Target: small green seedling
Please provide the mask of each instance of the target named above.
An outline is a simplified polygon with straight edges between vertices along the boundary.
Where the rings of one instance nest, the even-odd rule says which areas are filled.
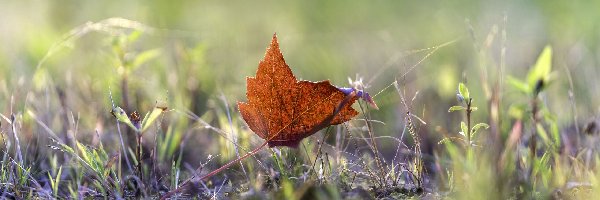
[[[129,116],[127,114],[121,107],[116,107],[112,109],[111,114],[118,120],[126,124],[133,129],[136,133],[141,134],[150,127],[150,126],[160,115],[163,112],[168,108],[160,105],[159,106],[157,102],[157,105],[151,112],[146,114],[143,120],[140,120],[139,115],[137,111],[132,112]]]
[[[531,113],[532,126],[535,133],[531,135],[530,142],[530,147],[533,155],[537,148],[536,140],[537,136],[541,137],[546,144],[553,146],[560,146],[560,137],[552,116],[548,113],[544,112],[545,108],[543,104],[539,100],[539,94],[544,91],[554,78],[554,73],[552,73],[552,49],[550,46],[546,46],[537,59],[536,63],[532,66],[524,81],[510,76],[508,78],[508,83],[514,88],[530,97],[529,103],[516,104],[510,107],[509,114],[513,117],[519,119],[523,119],[525,113]],[[541,124],[542,120],[544,120],[551,126],[551,130],[549,135]],[[548,136],[550,135],[552,139]]]
[[[489,128],[489,125],[485,123],[479,123],[471,127],[471,113],[478,108],[472,105],[472,100],[473,100],[470,96],[469,90],[463,83],[459,83],[458,88],[457,98],[460,104],[461,105],[456,105],[449,108],[448,112],[461,111],[465,111],[467,117],[466,122],[462,120],[460,124],[461,130],[459,133],[462,137],[457,137],[445,138],[438,143],[443,143],[452,140],[460,140],[467,144],[467,149],[474,145],[473,140],[480,128],[484,128],[485,129]]]
[[[58,197],[58,186],[61,180],[62,168],[62,166],[60,166],[58,171],[56,175],[57,176],[53,178],[49,171],[48,174],[49,181],[52,189],[52,191],[54,196],[57,197]]]
[[[554,157],[558,157],[559,153],[555,150],[560,148],[561,138],[555,115],[551,114],[540,99],[540,95],[548,86],[553,80],[555,75],[552,71],[552,47],[546,46],[537,59],[536,63],[532,66],[524,81],[513,77],[508,76],[508,82],[511,86],[529,97],[527,103],[516,104],[510,107],[509,114],[513,117],[519,120],[530,120],[531,129],[531,134],[522,136],[528,138],[529,155],[521,158],[524,163],[528,163],[529,168],[523,170],[529,177],[531,184],[526,186],[535,194],[539,183],[545,186],[548,186],[550,174],[555,173],[555,169],[549,167],[549,163]],[[544,153],[540,156],[540,150],[544,149]],[[537,141],[541,138],[541,142]]]

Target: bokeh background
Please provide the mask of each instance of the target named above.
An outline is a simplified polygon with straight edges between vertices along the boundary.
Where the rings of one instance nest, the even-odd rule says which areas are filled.
[[[98,138],[114,141],[115,122],[109,112],[112,106],[109,96],[111,91],[116,105],[123,105],[122,73],[116,50],[119,40],[131,34],[132,29],[120,27],[101,27],[102,31],[83,31],[93,28],[93,23],[116,17],[126,19],[124,26],[141,25],[139,38],[121,48],[126,59],[154,49],[155,55],[128,74],[128,110],[149,111],[157,100],[165,101],[173,111],[166,115],[167,120],[181,129],[168,130],[177,136],[174,140],[181,141],[188,132],[192,144],[186,151],[200,153],[201,157],[218,152],[208,137],[220,137],[202,129],[189,129],[189,120],[183,113],[189,111],[220,128],[219,119],[229,110],[235,122],[242,121],[234,105],[238,101],[245,101],[245,76],[253,76],[273,33],[277,33],[285,59],[298,78],[316,81],[326,79],[339,86],[350,86],[347,79],[361,77],[381,109],[369,111],[372,119],[386,124],[375,123],[376,134],[398,136],[403,130],[405,108],[400,102],[398,92],[389,85],[397,79],[409,100],[419,91],[416,100],[409,105],[413,113],[427,122],[420,131],[432,146],[442,137],[435,130],[438,126],[454,134],[459,131],[458,122],[463,116],[457,113],[447,113],[448,108],[456,103],[457,82],[466,82],[480,110],[476,114],[477,119],[487,119],[489,114],[484,85],[492,86],[498,79],[501,65],[505,67],[503,77],[512,76],[522,79],[545,45],[551,45],[554,50],[553,64],[554,80],[542,97],[552,112],[558,114],[558,122],[561,128],[573,127],[576,115],[580,124],[599,113],[600,92],[599,81],[600,69],[600,1],[383,1],[235,1],[3,1],[0,8],[0,112],[7,116],[17,112],[24,122],[22,133],[26,141],[45,140],[50,129],[59,136],[65,134],[71,124],[78,124],[77,139],[92,142]],[[500,81],[503,93],[501,111],[507,111],[512,104],[528,102],[504,81]],[[511,126],[509,116],[499,131],[505,136]],[[383,141],[384,150],[398,144]],[[505,56],[501,56],[502,47],[506,50]],[[191,156],[189,162],[198,162]],[[570,100],[571,87],[574,99]]]

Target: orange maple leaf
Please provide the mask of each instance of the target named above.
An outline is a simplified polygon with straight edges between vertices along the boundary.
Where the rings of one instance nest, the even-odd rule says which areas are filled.
[[[354,94],[344,103],[345,98],[350,95],[330,84],[327,80],[318,82],[298,81],[285,61],[279,47],[276,35],[274,35],[269,48],[267,50],[264,58],[260,63],[255,77],[247,77],[247,94],[248,102],[237,102],[241,114],[251,130],[259,136],[267,141],[270,147],[277,146],[283,146],[296,147],[301,140],[330,125],[340,124],[349,120],[359,113],[350,106],[359,98]],[[338,106],[341,108],[335,113]]]

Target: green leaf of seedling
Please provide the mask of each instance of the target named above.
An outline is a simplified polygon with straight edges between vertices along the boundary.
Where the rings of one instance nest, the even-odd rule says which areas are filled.
[[[48,176],[50,180],[49,181],[51,185],[52,191],[55,196],[58,196],[58,186],[61,180],[62,166],[60,166],[58,171],[56,175],[56,178],[53,178],[50,173],[51,172],[48,172]]]
[[[472,137],[475,137],[476,134],[480,128],[488,129],[489,127],[489,125],[485,123],[479,123],[477,124],[471,129]]]
[[[51,138],[51,139],[54,143],[58,145],[59,146],[54,146],[60,150],[70,154],[75,154],[75,151],[69,146],[56,140]]]
[[[142,32],[138,30],[135,30],[129,34],[126,39],[128,43],[132,43],[138,40],[142,33]]]
[[[52,188],[54,188],[54,180],[51,174],[50,175],[50,171],[48,171],[47,176],[48,174],[48,178]]]
[[[529,87],[530,91],[534,91],[535,88],[538,81],[547,81],[547,80],[552,68],[552,49],[550,46],[546,46],[538,58],[535,64],[530,70],[528,73],[527,78],[527,83]]]
[[[133,124],[126,113],[123,109],[119,107],[116,107],[112,109],[111,113],[117,120],[126,124],[136,131],[136,132],[140,132]]]
[[[462,106],[452,106],[448,111],[448,112],[452,112],[456,111],[465,110],[466,108]]]
[[[120,57],[125,54],[124,47],[125,47],[127,38],[126,38],[123,36],[117,36],[119,37],[114,37],[111,42],[113,51],[118,57]]]
[[[55,181],[57,187],[61,179],[62,169],[62,164],[59,168],[58,173],[57,173]]]
[[[104,162],[101,158],[97,151],[93,149],[92,148],[91,152],[90,152],[93,157],[94,161],[93,159],[95,165],[97,166],[98,172],[104,171],[102,170]]]
[[[466,144],[466,143],[465,139],[458,137],[446,137],[444,138],[437,143],[440,144],[445,144],[450,143],[454,141],[457,141],[462,142]],[[462,134],[462,130],[460,133]]]
[[[471,107],[471,111],[477,111],[478,109],[478,107]]]
[[[150,60],[159,56],[162,51],[159,49],[149,49],[151,50],[147,50],[140,53],[136,56],[131,65],[131,69],[134,70],[143,64]]]
[[[467,125],[464,121],[461,121],[461,135],[466,136],[464,137],[468,137],[466,135],[468,130]]]
[[[463,83],[459,83],[459,94],[463,96],[466,101],[468,101],[470,98],[468,89]]]
[[[529,88],[528,84],[516,78],[509,75],[507,78],[508,83],[514,88],[523,93],[527,94],[531,93],[530,86]]]
[[[20,167],[16,167],[16,174],[18,185],[24,185],[27,181],[28,180],[31,168],[31,166],[26,168]]]
[[[157,105],[153,110],[151,113],[147,114],[146,115],[142,121],[142,127],[141,132],[145,131],[148,127],[149,128],[152,123],[159,117],[162,112],[166,110],[166,107]]]
[[[537,133],[543,140],[546,144],[550,144],[552,142],[548,136],[548,134],[547,132],[542,125],[538,123],[536,126]]]
[[[90,162],[90,157],[88,156],[87,149],[85,146],[78,142],[76,142],[76,146],[77,146],[79,151],[81,155],[81,157],[83,160],[85,162],[89,164]]]

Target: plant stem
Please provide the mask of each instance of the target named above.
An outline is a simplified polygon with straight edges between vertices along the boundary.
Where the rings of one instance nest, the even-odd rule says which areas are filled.
[[[472,142],[471,141],[471,117],[472,107],[471,109],[472,102],[472,98],[469,98],[467,102],[467,108],[466,112],[467,116],[467,140],[468,144],[467,145],[467,149],[470,149],[471,147]]]
[[[138,176],[141,182],[143,181],[142,166],[142,134],[140,133],[138,133],[137,142],[137,147],[136,156],[138,161],[137,164],[138,164],[137,169]]]
[[[534,161],[536,157],[537,141],[537,132],[538,116],[538,104],[536,100],[537,96],[538,95],[534,96],[531,103],[532,103],[532,109],[533,125],[532,134],[530,138],[530,144],[531,164],[531,169],[532,171],[535,165]]]
[[[225,169],[229,168],[231,165],[241,161],[242,160],[250,156],[255,154],[269,143],[266,140],[264,143],[255,149],[250,152],[249,152],[243,156],[236,159],[211,172],[201,177],[200,176],[200,180],[203,180],[212,176],[220,172]]]

